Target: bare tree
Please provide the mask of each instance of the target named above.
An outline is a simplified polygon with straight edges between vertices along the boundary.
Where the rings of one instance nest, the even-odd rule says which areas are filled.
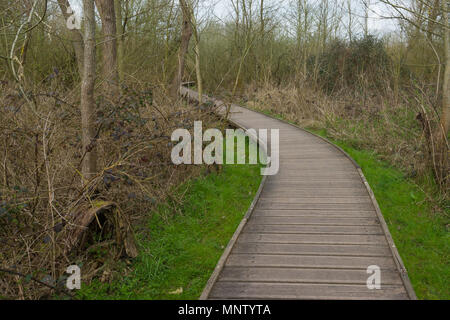
[[[422,10],[417,11],[414,7],[408,7],[404,5],[402,1],[396,0],[379,0],[382,2],[392,7],[396,13],[398,18],[404,20],[419,30],[427,33],[427,37],[429,38],[433,35],[437,36],[443,40],[444,56],[442,61],[446,61],[445,66],[443,88],[442,113],[441,120],[444,136],[448,135],[450,127],[450,107],[449,94],[450,90],[449,83],[450,68],[449,39],[449,21],[450,5],[448,1],[422,0],[417,0],[419,4],[423,4],[428,9],[428,13],[423,13]],[[438,25],[443,32],[436,32],[435,29]],[[441,17],[440,21],[437,17]]]
[[[443,89],[443,99],[441,123],[443,128],[444,135],[446,136],[449,134],[450,126],[450,43],[450,35],[449,18],[450,6],[449,2],[442,1],[442,5],[443,19],[445,25],[444,36],[444,46],[446,66],[445,67]]]
[[[292,19],[295,30],[296,48],[297,71],[296,74],[301,74],[304,80],[307,76],[307,61],[309,54],[310,48],[308,47],[310,38],[311,30],[311,21],[312,7],[307,0],[294,0],[292,4],[292,10],[290,15]]]
[[[93,177],[97,170],[97,154],[95,146],[95,125],[96,119],[94,93],[96,62],[96,44],[95,35],[96,31],[95,14],[95,8],[94,1],[90,0],[83,0],[84,16],[85,20],[84,31],[84,69],[81,86],[81,107],[82,129],[82,138],[83,154],[82,173],[85,181]]]
[[[347,0],[347,7],[348,15],[347,30],[350,43],[353,39],[353,29],[352,31],[353,23],[352,6],[351,0]]]
[[[318,79],[319,67],[319,59],[325,48],[325,46],[329,37],[329,0],[320,0],[322,1],[318,4],[316,20],[317,27],[316,36],[316,49],[314,63],[313,78],[316,83]]]
[[[83,69],[84,51],[83,40],[83,36],[79,30],[75,28],[71,30],[72,38],[72,43],[74,50],[78,67],[79,72],[81,78],[82,76]],[[66,20],[69,20],[71,14],[69,12],[70,5],[68,0],[58,0],[58,4],[63,15]]]
[[[178,56],[178,65],[176,73],[172,82],[170,92],[172,97],[176,97],[179,91],[179,88],[181,84],[183,74],[184,74],[186,55],[188,51],[189,45],[190,40],[193,32],[192,30],[191,15],[191,11],[186,1],[187,0],[179,0],[180,5],[182,12],[182,20],[183,18],[182,27],[181,42],[179,51]]]
[[[364,33],[364,37],[368,37],[369,33],[369,16],[370,4],[370,0],[363,0],[364,8],[364,29],[363,27]]]
[[[120,82],[124,81],[124,66],[123,62],[124,58],[124,28],[122,20],[123,20],[122,7],[122,0],[114,0],[115,15],[116,21],[117,44],[117,62],[119,81]]]
[[[428,134],[430,147],[430,153],[433,160],[433,167],[436,179],[441,186],[445,186],[449,182],[448,169],[449,164],[448,151],[449,147],[447,138],[449,133],[450,125],[450,57],[449,46],[450,36],[449,21],[450,5],[448,1],[443,1],[437,2],[433,0],[416,0],[412,6],[407,6],[400,0],[379,0],[394,9],[397,17],[405,21],[416,28],[418,32],[424,32],[432,49],[435,50],[432,41],[432,37],[436,36],[442,39],[444,51],[443,57],[438,59],[445,62],[445,68],[443,76],[442,93],[442,109],[440,121],[436,132]],[[439,78],[438,76],[437,87],[439,87]],[[436,27],[439,27],[439,31],[435,31]],[[439,10],[436,8],[440,2]],[[438,96],[435,100],[438,101]]]
[[[25,33],[25,37],[20,51],[20,55],[19,59],[21,68],[25,68],[26,59],[30,41],[31,41],[32,35],[32,30],[29,30],[31,31]],[[26,8],[26,16],[32,16],[32,11],[34,6],[32,2],[30,1],[24,1],[24,5]],[[26,26],[27,29],[30,29],[31,26],[31,22],[28,22]]]
[[[117,58],[117,44],[116,37],[117,39],[116,24],[116,14],[114,6],[114,0],[95,0],[102,22],[102,30],[104,38],[103,41],[103,87],[107,95],[111,97],[117,97],[119,88],[118,84],[119,78]]]
[[[238,62],[238,66],[232,92],[232,96],[234,96],[241,81],[241,75],[243,71],[244,64],[252,49],[257,35],[253,27],[253,15],[252,11],[253,7],[253,0],[231,0],[234,9],[236,29],[235,32],[235,45],[239,53]]]
[[[195,65],[196,75],[197,81],[196,81],[198,92],[199,103],[202,104],[203,102],[203,83],[201,71],[201,56],[200,39],[200,35],[199,33],[197,20],[193,11],[193,7],[190,7],[191,13],[191,21],[192,27],[195,43],[194,51],[195,57]]]

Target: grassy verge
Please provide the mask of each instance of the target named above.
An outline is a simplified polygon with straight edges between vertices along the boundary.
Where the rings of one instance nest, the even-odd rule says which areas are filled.
[[[319,130],[312,128],[307,128],[311,131],[328,139],[346,151],[361,167],[375,195],[396,245],[409,274],[412,284],[419,299],[450,299],[450,238],[448,230],[450,223],[449,215],[435,211],[427,199],[427,195],[434,187],[426,182],[419,185],[410,179],[398,168],[393,167],[384,161],[380,161],[375,153],[365,150],[358,150],[352,147],[348,141],[333,141],[327,134],[326,129]],[[284,119],[279,115],[267,112],[266,113],[279,119]]]
[[[110,283],[105,283],[95,280],[79,292],[79,297],[83,299],[198,299],[228,242],[250,205],[261,181],[260,167],[247,165],[224,165],[222,173],[213,173],[189,182],[181,188],[180,194],[184,193],[183,204],[167,203],[151,214],[144,228],[137,232],[140,254],[130,267],[122,266],[130,271],[127,276],[117,278]]]
[[[426,198],[425,190],[431,186],[420,186],[409,179],[398,169],[391,166],[385,162],[377,160],[377,155],[368,151],[355,149],[341,141],[332,141],[347,152],[361,167],[375,195],[396,245],[409,274],[412,284],[419,299],[450,299],[450,293],[450,246],[450,239],[448,231],[449,219],[447,215],[434,212]],[[319,134],[326,137],[326,133],[323,129]]]

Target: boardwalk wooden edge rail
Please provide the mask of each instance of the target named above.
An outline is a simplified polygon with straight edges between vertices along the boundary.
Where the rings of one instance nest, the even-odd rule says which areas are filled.
[[[291,123],[281,120],[269,115],[263,114],[242,106],[237,106],[275,120],[293,127],[320,139],[335,148],[347,158],[348,158],[355,167],[368,193],[376,213],[376,215],[395,264],[400,276],[404,288],[409,299],[417,299],[409,278],[405,267],[392,238],[388,228],[372,190],[369,185],[360,167],[353,158],[352,158],[341,148],[332,143],[326,139],[300,127]],[[259,200],[267,179],[264,177],[250,207],[227,246],[208,282],[200,298],[201,299],[206,299],[210,298],[210,294],[213,287],[217,281],[238,239],[247,223],[252,215]],[[180,87],[180,93],[183,97],[193,101],[198,101],[198,94],[194,91],[184,87]],[[221,101],[204,95],[204,100],[212,103],[217,108],[224,108],[225,104]],[[227,119],[233,124],[243,129],[248,129],[238,121]],[[255,141],[256,137],[250,137]]]

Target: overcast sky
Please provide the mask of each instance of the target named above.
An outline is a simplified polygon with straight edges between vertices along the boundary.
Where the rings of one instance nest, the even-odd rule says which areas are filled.
[[[396,26],[395,20],[381,18],[384,16],[389,16],[390,10],[386,6],[386,5],[377,0],[370,0],[369,21],[369,29],[371,33],[378,34],[384,34],[395,30]],[[216,16],[221,19],[226,19],[230,14],[232,8],[230,0],[205,0],[206,5],[209,7],[214,7],[213,11]],[[74,10],[81,16],[82,0],[69,0]],[[354,6],[353,11],[361,10],[362,8],[361,0],[353,0]],[[283,0],[281,1],[275,1],[283,3],[282,5],[287,6],[290,1]],[[358,12],[362,15],[362,11]],[[266,3],[271,1],[266,0]]]

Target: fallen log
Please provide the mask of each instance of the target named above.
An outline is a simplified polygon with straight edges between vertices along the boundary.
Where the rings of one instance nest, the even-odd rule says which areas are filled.
[[[126,254],[125,255],[131,258],[137,257],[138,253],[131,225],[127,217],[123,214],[115,203],[109,202],[98,201],[93,203],[93,207],[87,210],[79,212],[75,217],[66,235],[67,242],[66,240],[65,254],[71,252],[74,248],[79,246],[87,232],[92,224],[97,224],[101,228],[103,227],[99,221],[109,219],[114,227],[114,235],[115,241],[120,250],[119,249],[120,255]]]

